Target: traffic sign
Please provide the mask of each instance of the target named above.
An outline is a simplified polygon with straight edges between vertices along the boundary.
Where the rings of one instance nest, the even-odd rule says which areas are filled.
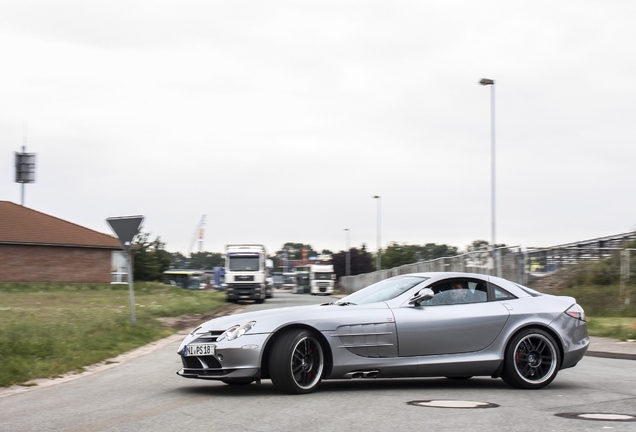
[[[120,243],[127,252],[132,248],[132,241],[139,231],[139,229],[144,218],[143,216],[138,215],[136,216],[113,217],[107,218],[107,222],[118,237]]]

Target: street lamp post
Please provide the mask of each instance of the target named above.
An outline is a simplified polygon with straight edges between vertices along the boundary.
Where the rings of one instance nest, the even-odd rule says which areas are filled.
[[[377,195],[372,197],[377,200],[377,259],[376,270],[379,271],[381,270],[381,197]]]
[[[495,268],[495,274],[499,274],[499,267],[496,256],[496,210],[496,190],[495,149],[495,81],[491,79],[482,78],[479,82],[480,85],[485,86],[491,86],[491,226],[492,238],[491,243],[493,264]]]
[[[350,245],[349,240],[350,230],[345,228],[346,236],[346,276],[350,276]]]

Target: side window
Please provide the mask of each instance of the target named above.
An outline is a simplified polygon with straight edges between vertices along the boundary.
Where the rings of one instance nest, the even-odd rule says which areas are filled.
[[[493,295],[493,299],[496,301],[502,300],[515,299],[516,297],[497,285],[490,283],[490,285]]]
[[[469,281],[468,284],[469,290],[473,300],[473,302],[487,302],[487,288],[485,283],[481,281]]]
[[[422,305],[447,305],[486,302],[488,297],[486,285],[483,281],[472,279],[448,279],[435,284],[429,287],[433,290],[435,295],[432,299],[422,303]]]

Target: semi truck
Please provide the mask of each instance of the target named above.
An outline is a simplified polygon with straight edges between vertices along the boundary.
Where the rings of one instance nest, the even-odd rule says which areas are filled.
[[[273,260],[271,259],[266,259],[266,298],[272,298],[273,296],[274,281],[273,276]]]
[[[225,250],[226,269],[225,278],[225,282],[227,286],[226,295],[227,302],[236,302],[241,299],[249,299],[254,300],[258,303],[263,303],[267,296],[267,276],[268,272],[267,263],[267,253],[264,245],[256,244],[227,244]]]
[[[328,295],[333,293],[335,281],[335,275],[332,264],[315,264],[310,266],[310,291],[312,295]]]
[[[283,274],[283,280],[282,287],[283,289],[292,291],[294,293],[296,292],[297,286],[296,273],[294,272],[286,272],[284,273]]]

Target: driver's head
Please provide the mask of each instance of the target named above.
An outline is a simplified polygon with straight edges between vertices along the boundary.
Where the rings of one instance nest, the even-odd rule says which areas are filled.
[[[454,299],[458,299],[464,297],[466,294],[466,288],[465,283],[461,282],[453,282],[450,284],[451,290],[451,297]]]

